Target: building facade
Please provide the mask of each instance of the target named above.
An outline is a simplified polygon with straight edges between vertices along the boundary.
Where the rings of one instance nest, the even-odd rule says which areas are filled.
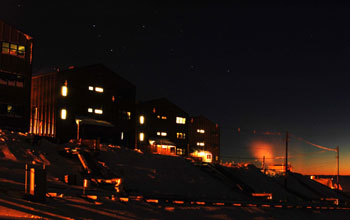
[[[203,116],[198,116],[196,117],[191,117],[189,124],[189,144],[191,152],[198,151],[209,151],[212,155],[212,160],[215,164],[220,162],[220,129],[218,125],[210,120]]]
[[[33,77],[32,82],[30,131],[35,134],[43,136],[55,137],[63,142],[72,139],[82,138],[87,139],[92,139],[99,138],[104,142],[112,143],[121,146],[134,147],[135,141],[135,97],[136,91],[135,86],[104,66],[99,64],[83,67],[71,67],[67,70],[44,74]]]
[[[165,98],[161,98],[137,104],[137,121],[136,125],[137,139],[137,148],[143,151],[169,155],[186,155],[188,152],[188,114],[183,110]]]
[[[22,131],[28,131],[29,127],[30,107],[30,99],[32,68],[32,54],[33,40],[29,35],[25,34],[13,27],[0,20],[0,128]]]

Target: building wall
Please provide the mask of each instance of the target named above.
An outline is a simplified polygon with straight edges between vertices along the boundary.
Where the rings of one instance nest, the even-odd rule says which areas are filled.
[[[91,138],[95,135],[101,137],[104,141],[125,146],[133,147],[135,138],[135,87],[130,83],[102,65],[92,65],[90,66],[73,68],[55,73],[54,80],[41,79],[39,94],[33,93],[36,94],[32,99],[32,110],[35,106],[35,100],[46,99],[44,93],[48,93],[54,101],[47,100],[48,105],[42,108],[45,113],[42,118],[47,121],[48,119],[45,115],[49,115],[54,116],[55,131],[54,136],[63,141],[76,138],[77,134],[77,128],[76,119],[91,119],[105,121],[114,125],[113,129],[108,127],[80,125],[80,137],[85,138]],[[66,112],[66,119],[61,119],[61,112],[64,108]],[[67,88],[67,95],[63,97],[62,92],[63,85]],[[55,84],[48,86],[42,82],[51,82]],[[37,78],[47,78],[49,74],[42,76],[37,76]],[[36,77],[33,77],[33,82],[36,82]],[[33,83],[33,90],[37,87]],[[45,121],[44,125],[50,123]],[[45,136],[45,133],[40,134]]]
[[[32,78],[31,97],[31,104],[30,127],[30,132],[41,136],[56,137],[56,117],[57,113],[55,107],[57,95],[57,85],[56,81],[57,77],[57,72],[51,73],[39,76],[35,76]]]
[[[188,114],[183,110],[178,107],[166,99],[157,99],[142,103],[137,105],[137,147],[142,150],[148,150],[150,144],[149,141],[158,139],[172,142],[176,145],[177,149],[177,154],[182,155],[187,154],[188,142]],[[176,123],[181,121],[179,119],[177,122],[177,117],[184,119],[184,124]],[[140,124],[140,116],[144,116],[144,124]],[[140,133],[144,133],[144,139],[142,142],[140,139]],[[181,139],[178,133],[184,134]],[[164,135],[166,132],[166,136],[162,136],[162,132]]]
[[[202,116],[195,117],[191,117],[189,125],[189,145],[191,151],[200,150],[210,151],[213,155],[213,162],[220,163],[220,128],[217,124]]]
[[[33,42],[32,38],[0,20],[0,97],[0,127],[15,130],[28,131],[29,127],[30,101],[31,75],[32,75],[32,50]]]

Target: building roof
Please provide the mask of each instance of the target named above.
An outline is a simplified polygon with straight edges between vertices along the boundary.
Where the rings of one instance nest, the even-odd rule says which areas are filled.
[[[170,106],[175,109],[179,111],[181,111],[186,114],[189,114],[186,111],[179,107],[168,99],[164,97],[156,99],[154,99],[147,101],[141,103],[141,105],[154,105],[158,106],[156,105]]]
[[[33,40],[33,37],[29,36],[31,35],[26,34],[18,29],[13,26],[15,25],[12,25],[0,19],[0,32],[1,32],[2,27],[5,25],[7,25],[18,32],[22,35],[25,36],[26,40]],[[3,35],[2,37],[0,33],[0,36],[0,40],[4,40],[2,39]]]

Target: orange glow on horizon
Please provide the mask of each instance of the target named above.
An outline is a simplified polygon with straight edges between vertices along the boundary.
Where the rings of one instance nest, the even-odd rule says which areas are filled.
[[[261,141],[255,141],[251,143],[250,148],[252,155],[260,161],[262,161],[264,156],[266,159],[270,159],[274,157],[274,153],[272,145],[268,143]],[[265,160],[266,163],[270,162],[271,164],[271,160]]]

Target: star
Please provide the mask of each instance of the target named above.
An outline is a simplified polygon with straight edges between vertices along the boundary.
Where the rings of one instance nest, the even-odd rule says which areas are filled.
[[[92,24],[92,27],[95,28],[97,26],[94,24]]]

